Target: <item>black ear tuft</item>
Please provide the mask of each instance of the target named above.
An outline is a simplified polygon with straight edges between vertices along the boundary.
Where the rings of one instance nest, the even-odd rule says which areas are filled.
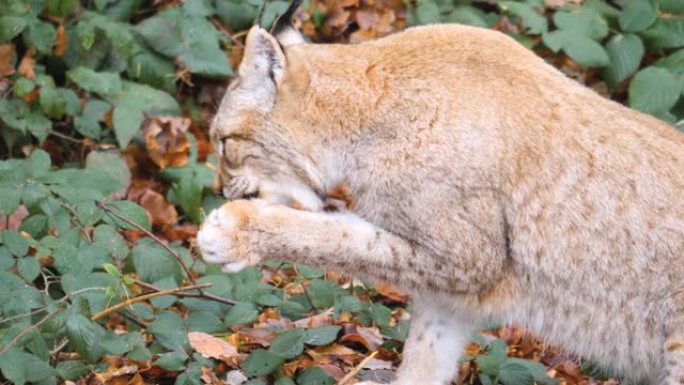
[[[303,0],[293,0],[292,2],[286,11],[276,19],[270,31],[271,35],[277,36],[289,29],[294,29],[292,23],[292,19],[294,14],[301,4],[302,4]]]

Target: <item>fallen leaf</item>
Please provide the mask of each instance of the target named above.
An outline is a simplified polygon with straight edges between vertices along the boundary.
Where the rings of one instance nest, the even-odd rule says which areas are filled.
[[[60,24],[56,31],[56,39],[54,49],[54,53],[53,51],[54,56],[59,57],[63,55],[67,47],[67,42],[68,42],[66,33],[64,25]]]
[[[27,78],[34,80],[36,79],[35,68],[35,61],[34,57],[35,51],[32,47],[31,49],[27,50],[19,64],[17,71],[22,75]]]
[[[229,371],[226,375],[226,380],[225,378],[226,385],[240,385],[247,381],[248,378],[246,377],[242,371],[238,370],[231,370],[233,371]]]
[[[331,308],[326,310],[319,314],[298,320],[294,322],[295,327],[304,328],[311,328],[330,325],[334,323],[332,317],[333,309]]]
[[[206,358],[227,359],[238,354],[237,350],[234,346],[223,340],[206,333],[200,332],[190,332],[188,335],[189,342],[192,348]]]
[[[186,165],[190,152],[190,144],[185,134],[190,126],[190,119],[181,117],[170,117],[160,116],[149,120],[144,128],[145,145],[150,158],[158,166],[163,169],[169,166],[181,167]]]
[[[168,227],[176,223],[178,219],[178,215],[174,206],[170,204],[164,199],[163,195],[150,189],[148,189],[143,192],[138,201],[140,204],[151,216],[153,225],[164,227]]]
[[[397,303],[406,304],[408,300],[408,294],[401,292],[392,286],[388,284],[384,283],[379,283],[374,285],[374,289],[381,295]]]
[[[13,63],[15,59],[15,46],[12,44],[0,44],[0,76],[7,76],[12,75],[15,71]]]

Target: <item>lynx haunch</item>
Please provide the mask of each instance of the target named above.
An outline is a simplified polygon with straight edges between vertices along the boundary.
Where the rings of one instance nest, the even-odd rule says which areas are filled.
[[[219,157],[218,181],[225,196],[234,200],[210,213],[197,238],[204,258],[233,270],[267,259],[281,259],[333,269],[402,286],[413,295],[412,323],[395,385],[446,385],[457,375],[457,360],[470,334],[484,318],[518,323],[573,352],[612,369],[622,376],[655,384],[684,384],[684,134],[654,118],[612,102],[568,78],[507,36],[494,31],[458,25],[421,26],[379,40],[356,45],[318,45],[305,43],[288,21],[294,6],[271,33],[255,26],[250,30],[238,76],[230,85],[210,130]],[[354,209],[341,214],[321,211],[326,191],[345,182],[356,200]]]

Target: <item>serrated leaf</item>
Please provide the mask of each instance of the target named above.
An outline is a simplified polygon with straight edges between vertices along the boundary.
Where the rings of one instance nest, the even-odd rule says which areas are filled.
[[[189,358],[187,354],[182,351],[174,351],[172,352],[160,354],[158,358],[155,362],[155,364],[167,370],[172,371],[179,371],[185,368],[185,361]]]
[[[183,275],[181,267],[173,255],[172,255],[153,240],[149,238],[143,238],[134,246],[131,252],[131,256],[136,272],[141,280],[148,282],[155,282],[167,278],[175,279],[176,282],[180,282]]]
[[[649,113],[657,113],[667,111],[675,105],[682,92],[682,83],[679,78],[667,69],[651,66],[639,71],[632,80],[629,87],[629,105],[638,110]]]
[[[118,185],[113,188],[114,192],[123,194],[129,186],[131,182],[131,172],[123,158],[115,152],[91,151],[86,158],[86,169],[95,171],[109,175]]]
[[[247,302],[238,302],[230,308],[225,317],[224,322],[226,327],[250,323],[256,320],[259,314],[259,311],[253,303]]]
[[[41,268],[38,261],[35,257],[27,256],[29,257],[24,257],[17,260],[17,268],[20,275],[29,282],[31,282],[39,276]]]
[[[116,104],[113,115],[113,128],[120,148],[124,149],[128,144],[140,131],[141,125],[144,118],[143,112],[137,99],[133,97],[125,97]]]
[[[62,361],[58,363],[56,369],[58,374],[62,379],[74,381],[89,374],[91,370],[91,366],[81,363],[83,362],[72,360],[67,361]]]
[[[97,72],[85,67],[80,66],[69,70],[66,74],[68,78],[86,91],[93,92],[102,95],[110,95],[119,93],[122,89],[122,83],[120,77],[117,73],[109,72]]]
[[[558,28],[565,31],[571,31],[576,35],[580,35],[595,40],[601,39],[608,35],[608,25],[606,21],[599,12],[592,8],[586,7],[582,7],[566,11],[559,11],[554,14],[553,20]]]
[[[46,22],[35,21],[29,25],[28,28],[23,34],[24,39],[29,46],[34,48],[39,52],[46,55],[50,55],[56,38],[56,31],[53,25]]]
[[[157,316],[154,322],[151,323],[148,327],[148,331],[154,334],[158,343],[171,350],[184,350],[189,348],[189,342],[187,336],[188,330],[184,320],[177,314],[168,311],[164,311]]]
[[[219,333],[225,331],[225,327],[223,323],[217,315],[210,312],[204,311],[192,311],[187,318],[188,330],[192,331],[196,331],[208,333]]]
[[[594,40],[587,38],[579,38],[572,40],[563,46],[563,49],[569,57],[579,64],[586,67],[599,67],[604,66],[610,63],[610,60],[604,48]]]
[[[547,31],[548,27],[547,18],[540,14],[529,4],[521,3],[510,1],[504,1],[498,3],[503,10],[512,14],[520,18],[526,28],[526,33],[531,34],[540,34]]]
[[[624,35],[618,34],[610,39],[606,46],[606,50],[610,59],[610,64],[603,73],[604,77],[610,86],[615,86],[637,71],[645,52],[645,48],[642,41],[637,35],[631,34]]]
[[[297,376],[296,381],[298,385],[332,385],[336,384],[335,378],[329,374],[319,367],[313,367],[309,368],[305,370]]]
[[[320,346],[325,345],[331,343],[336,340],[338,334],[341,329],[341,326],[324,326],[322,327],[314,328],[306,330],[303,339],[304,343],[315,346]]]
[[[618,19],[621,29],[626,32],[640,32],[648,28],[655,20],[657,16],[657,9],[647,0],[629,0],[625,5]]]
[[[2,241],[5,246],[10,253],[17,257],[21,257],[25,256],[28,252],[29,245],[26,239],[16,231],[12,230],[4,230],[0,232]]]
[[[515,362],[505,361],[500,368],[498,378],[504,385],[534,385],[534,378],[530,372],[526,367]]]
[[[680,18],[658,18],[654,24],[649,28],[641,33],[643,39],[649,49],[654,50],[680,47],[684,46],[684,19]]]
[[[54,369],[47,363],[41,360],[34,355],[20,351],[16,348],[12,348],[4,354],[0,360],[0,370],[5,378],[15,385],[22,385],[28,382],[38,382],[54,375]]]
[[[151,220],[148,213],[142,207],[131,201],[118,201],[116,202],[107,203],[109,207],[119,214],[129,219],[147,230],[151,230]],[[105,215],[104,218],[107,222],[124,229],[137,230],[135,226],[127,223],[118,218],[109,215]]]
[[[74,117],[74,126],[77,131],[83,135],[95,139],[99,139],[101,134],[101,127],[99,122],[103,119],[104,115],[111,109],[111,105],[109,103],[96,99],[92,99],[87,102],[84,108],[81,116]]]
[[[273,339],[269,348],[269,351],[278,355],[286,359],[291,359],[301,354],[304,349],[304,340],[305,330],[298,328],[292,329],[282,333]]]
[[[96,347],[97,341],[104,335],[104,330],[97,324],[91,321],[82,314],[73,312],[66,318],[66,333],[71,347],[82,356],[93,362],[97,360],[102,354],[102,350]]]
[[[274,353],[262,349],[258,349],[251,352],[250,354],[243,364],[243,368],[246,374],[253,376],[267,375],[274,372],[284,363],[285,359]]]

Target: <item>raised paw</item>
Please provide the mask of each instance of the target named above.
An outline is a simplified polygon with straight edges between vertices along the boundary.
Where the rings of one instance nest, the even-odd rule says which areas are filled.
[[[236,272],[247,266],[253,265],[259,262],[260,258],[255,249],[256,240],[252,233],[254,222],[259,220],[260,214],[266,203],[259,200],[236,200],[227,203],[211,212],[205,220],[197,235],[197,241],[203,258],[206,262],[223,264],[223,270],[227,272]]]

